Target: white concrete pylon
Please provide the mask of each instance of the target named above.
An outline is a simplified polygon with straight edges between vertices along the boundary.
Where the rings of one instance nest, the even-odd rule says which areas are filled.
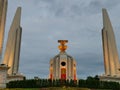
[[[5,25],[6,20],[7,6],[8,1],[6,0],[0,0],[0,56],[2,53],[2,51],[4,39]]]
[[[8,71],[9,76],[10,75],[13,75],[18,73],[19,62],[20,50],[21,39],[22,29],[20,26],[21,12],[21,7],[18,7],[15,15],[11,26],[9,31],[7,43],[5,52],[4,56],[3,63],[4,64],[8,65],[10,68]]]
[[[115,36],[113,31],[112,24],[111,23],[106,9],[102,9],[103,17],[103,26],[102,33],[103,47],[104,59],[105,71],[105,75],[116,76],[120,76],[120,74],[119,67],[120,69],[119,64],[119,58],[117,49],[116,45]]]

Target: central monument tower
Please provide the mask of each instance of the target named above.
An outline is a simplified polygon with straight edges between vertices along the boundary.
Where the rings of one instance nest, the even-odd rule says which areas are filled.
[[[64,44],[68,43],[68,40],[58,40],[58,44],[59,42],[60,44],[58,47],[60,51],[61,52],[50,60],[50,71],[49,78],[52,80],[57,79],[68,80],[72,80],[70,79],[75,80],[77,79],[76,74],[76,60],[71,56],[67,54],[65,50],[67,49],[67,46]]]

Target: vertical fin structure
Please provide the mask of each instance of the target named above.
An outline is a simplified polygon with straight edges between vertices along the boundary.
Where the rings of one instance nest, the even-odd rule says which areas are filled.
[[[6,20],[7,6],[7,2],[9,1],[5,0],[0,0],[0,56],[2,53],[2,51],[4,39],[5,25]]]
[[[108,51],[108,46],[107,37],[107,33],[104,29],[104,27],[102,31],[102,36],[103,46],[103,50],[104,54],[103,52],[104,56],[104,61],[105,73],[106,75],[110,75],[110,67],[109,64],[110,66],[109,61],[108,56],[109,58],[108,54],[109,56]]]
[[[105,67],[105,73],[106,75],[115,76],[119,76],[120,75],[119,68],[119,58],[117,49],[116,45],[115,36],[113,31],[112,24],[111,23],[107,12],[106,9],[102,9],[103,17],[103,28],[102,32],[103,46],[104,60],[105,65],[104,63]]]
[[[16,29],[16,37],[15,35],[16,39],[15,52],[15,56],[14,67],[13,65],[14,69],[13,67],[13,73],[18,73],[19,61],[20,57],[18,56],[20,56],[20,52],[21,40],[22,32],[22,28],[20,26],[20,29],[19,27],[17,31]]]
[[[9,31],[7,43],[5,52],[4,57],[3,64],[5,64],[9,66],[11,68],[8,70],[8,74],[10,75],[13,75],[18,73],[19,60],[20,52],[21,37],[22,32],[22,28],[20,26],[21,12],[21,7],[18,7],[15,15],[11,26]]]

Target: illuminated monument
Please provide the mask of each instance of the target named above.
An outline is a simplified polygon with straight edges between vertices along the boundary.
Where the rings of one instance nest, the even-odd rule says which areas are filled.
[[[6,20],[7,6],[7,0],[0,0],[0,61],[1,63],[2,56],[2,52],[4,39],[5,25]],[[6,66],[8,65],[0,64],[0,88],[6,88],[7,78],[7,72],[9,68],[9,67]]]
[[[18,73],[19,62],[20,50],[21,39],[22,29],[20,25],[21,11],[21,7],[18,7],[15,15],[11,26],[9,31],[8,38],[6,46],[5,54],[4,55],[3,64],[8,65],[8,67],[10,67],[8,71],[8,74],[11,75],[17,75]]]
[[[60,52],[60,53],[50,60],[50,72],[49,77],[51,80],[56,79],[68,80],[66,79],[70,80],[73,79],[71,80],[76,80],[77,79],[76,74],[76,61],[72,56],[68,55],[65,51],[67,48],[67,46],[65,44],[69,41],[67,40],[58,40],[58,41],[60,44],[58,48],[59,48]]]
[[[6,19],[7,5],[7,0],[0,0],[0,55],[1,57],[3,45],[4,37],[5,25]]]
[[[119,58],[116,45],[115,38],[115,37],[111,23],[107,13],[106,9],[104,9],[102,10],[103,14],[103,24],[102,35],[103,47],[104,61],[105,72],[105,76],[112,76],[112,77],[114,76],[119,77],[120,75],[120,69]]]

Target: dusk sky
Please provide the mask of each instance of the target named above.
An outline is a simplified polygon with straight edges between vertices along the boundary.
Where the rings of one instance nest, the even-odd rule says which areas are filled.
[[[28,77],[26,78],[32,78],[35,76],[37,76],[41,78],[48,78],[49,72],[49,62],[51,58],[52,58],[59,53],[58,46],[59,45],[57,41],[63,39],[68,40],[67,47],[68,45],[67,53],[75,58],[77,63],[77,77],[80,78],[86,78],[87,76],[91,76],[100,75],[104,74],[104,67],[103,58],[102,43],[101,30],[103,27],[102,22],[102,8],[106,8],[107,10],[112,23],[116,39],[118,51],[120,57],[120,0],[67,0],[8,0],[8,6],[6,24],[5,35],[4,48],[6,47],[6,43],[8,35],[8,32],[13,19],[15,13],[18,6],[22,7],[21,25],[23,32],[22,30],[22,35],[21,50],[20,59],[19,72],[26,76]]]

